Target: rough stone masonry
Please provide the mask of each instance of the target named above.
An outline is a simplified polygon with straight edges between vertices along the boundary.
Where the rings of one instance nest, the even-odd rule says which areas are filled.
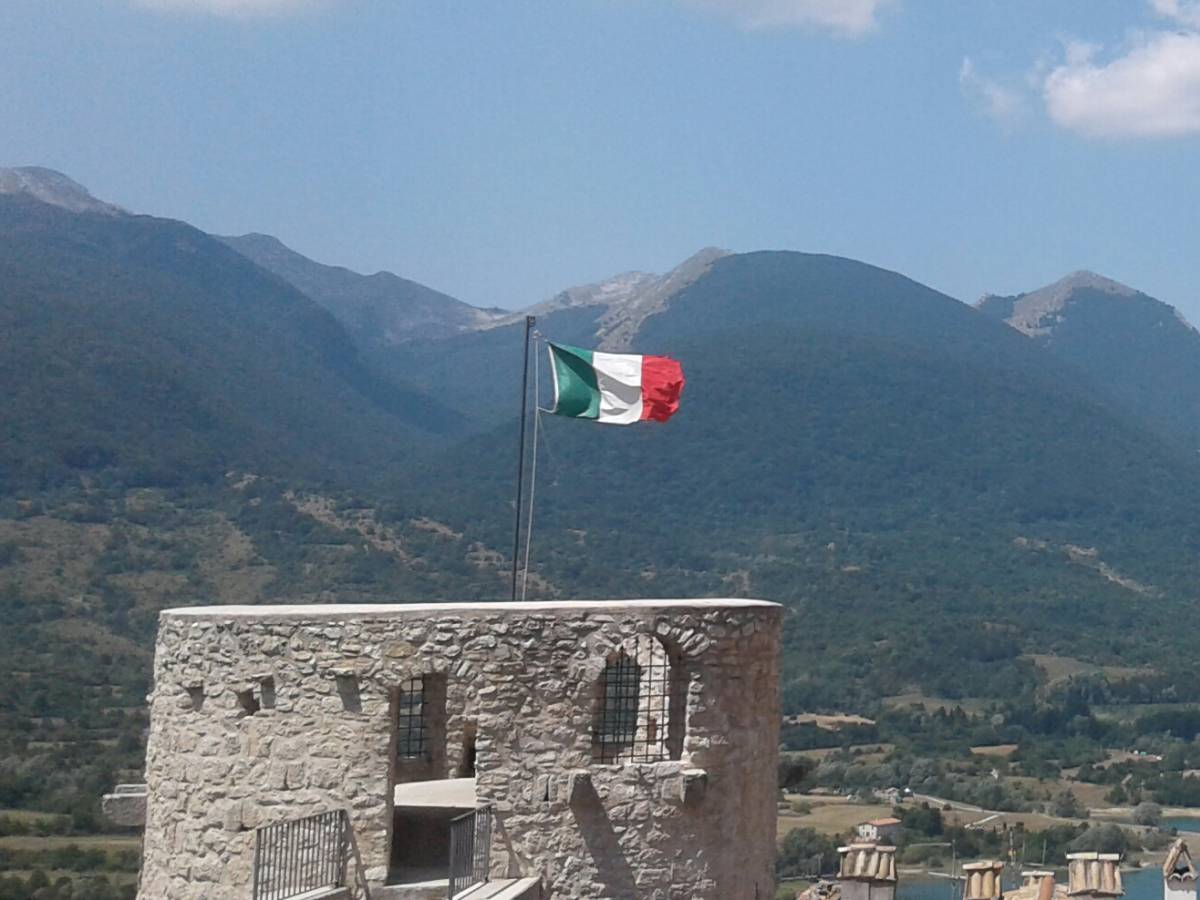
[[[473,775],[477,802],[494,806],[493,877],[539,876],[549,898],[753,900],[772,896],[779,710],[777,685],[781,607],[751,600],[644,600],[603,602],[217,607],[168,610],[160,616],[147,762],[148,803],[139,900],[244,900],[250,896],[256,827],[340,808],[349,811],[357,882],[379,887],[388,879],[393,853],[393,794],[398,782]],[[428,750],[417,760],[400,759],[408,728],[402,691],[416,679],[430,685],[422,712]],[[635,700],[613,699],[624,678],[644,695],[652,665],[647,652],[663,661],[662,690]]]

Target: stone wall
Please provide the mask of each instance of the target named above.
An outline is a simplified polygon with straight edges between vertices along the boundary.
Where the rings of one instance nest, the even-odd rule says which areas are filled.
[[[476,799],[496,805],[492,866],[494,876],[541,875],[551,897],[755,900],[772,896],[778,732],[778,646],[781,608],[757,601],[696,600],[597,603],[207,608],[164,612],[160,620],[147,761],[149,796],[140,900],[242,900],[249,897],[255,827],[336,808],[349,810],[362,878],[377,886],[387,875],[391,844],[393,786],[414,776],[395,755],[397,686],[415,675],[435,673],[445,678],[445,738],[423,778],[461,775],[468,734],[475,740]],[[602,765],[592,759],[592,727],[598,701],[597,684],[609,657],[641,634],[655,634],[673,653],[686,697],[682,751],[678,760]]]

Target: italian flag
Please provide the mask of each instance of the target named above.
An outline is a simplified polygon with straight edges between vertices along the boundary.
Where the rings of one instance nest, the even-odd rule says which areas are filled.
[[[646,420],[667,421],[677,409],[685,381],[680,362],[668,357],[608,353],[548,342],[555,398],[553,414],[599,421],[608,424],[629,424]]]

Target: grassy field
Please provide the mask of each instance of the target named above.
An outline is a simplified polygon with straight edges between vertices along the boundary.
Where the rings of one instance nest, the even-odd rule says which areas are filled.
[[[844,798],[821,795],[789,794],[785,797],[788,803],[805,803],[811,805],[811,811],[803,814],[780,809],[777,822],[777,831],[780,837],[793,828],[812,827],[820,833],[831,836],[844,834],[862,822],[892,815],[892,807],[884,804],[861,804],[847,802]],[[964,826],[982,823],[981,827],[990,828],[1011,827],[1019,822],[1028,829],[1041,830],[1055,825],[1078,824],[1084,820],[1061,818],[1035,812],[994,812],[953,809],[942,813],[947,823]]]
[[[789,803],[809,803],[812,807],[811,812],[804,814],[781,811],[778,820],[778,832],[781,836],[794,828],[811,827],[823,834],[832,835],[841,834],[866,821],[890,815],[892,811],[891,806],[880,804],[850,804],[843,799],[817,795],[788,794],[786,798]]]
[[[1132,722],[1140,717],[1149,713],[1173,711],[1195,710],[1198,704],[1181,702],[1174,703],[1132,704],[1110,705],[1096,705],[1092,707],[1094,714],[1100,717],[1121,722]]]
[[[970,752],[975,755],[996,757],[1001,758],[1006,758],[1015,753],[1018,748],[1018,744],[999,744],[995,745],[988,745],[974,746],[970,748]]]
[[[0,836],[0,848],[31,851],[39,851],[56,849],[73,845],[81,848],[98,849],[109,851],[131,850],[140,853],[141,841],[140,836],[113,835],[47,836],[25,835]]]
[[[982,714],[992,701],[979,698],[969,698],[951,699],[924,695],[918,692],[910,692],[884,698],[882,702],[888,707],[894,709],[901,709],[914,705],[918,705],[927,712],[935,712],[939,709],[950,711],[958,707],[971,714]]]
[[[1026,657],[1041,669],[1047,680],[1051,684],[1079,675],[1087,675],[1102,674],[1111,681],[1116,681],[1153,674],[1154,669],[1113,666],[1101,666],[1085,662],[1071,657],[1042,654],[1031,654]]]
[[[32,825],[40,822],[50,824],[69,819],[69,817],[57,814],[29,810],[0,808],[0,818],[6,818]]]
[[[874,725],[876,721],[856,714],[826,714],[802,713],[784,717],[784,723],[791,725],[813,724],[827,730],[837,730],[843,725],[849,724],[860,725]]]
[[[893,743],[884,743],[877,743],[853,745],[847,748],[817,748],[790,752],[817,760],[846,749],[855,754],[859,762],[873,762],[880,761],[896,747]]]

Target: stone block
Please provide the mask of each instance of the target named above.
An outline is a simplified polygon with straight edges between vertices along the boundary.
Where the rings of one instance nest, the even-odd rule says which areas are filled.
[[[679,782],[679,800],[688,806],[698,805],[708,791],[708,774],[704,769],[692,768],[683,770]]]
[[[115,787],[113,792],[102,796],[101,807],[102,813],[112,824],[123,827],[133,827],[140,828],[145,826],[147,809],[148,791],[146,784],[120,784]]]

